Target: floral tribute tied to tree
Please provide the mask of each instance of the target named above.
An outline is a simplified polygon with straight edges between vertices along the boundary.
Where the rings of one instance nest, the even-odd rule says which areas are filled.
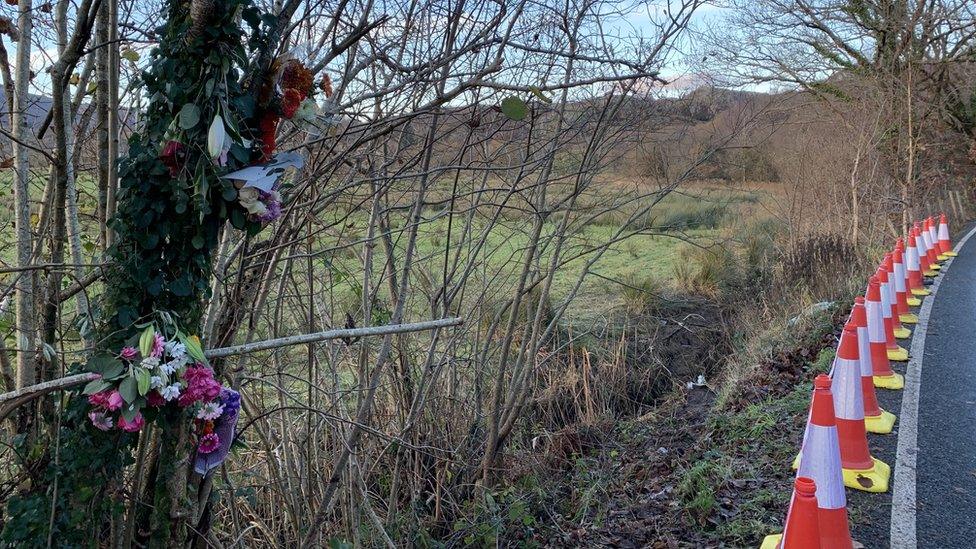
[[[76,371],[91,371],[101,376],[63,402],[57,444],[35,443],[44,455],[24,449],[36,478],[7,506],[2,542],[19,546],[46,545],[50,535],[58,546],[114,545],[119,540],[151,546],[182,546],[205,530],[212,471],[225,460],[234,442],[241,395],[232,388],[221,385],[196,334],[209,291],[212,257],[221,230],[239,230],[253,236],[282,213],[282,173],[303,164],[298,153],[278,152],[277,134],[283,119],[305,130],[318,119],[315,93],[332,94],[328,78],[316,87],[313,74],[297,59],[273,56],[281,27],[274,15],[260,12],[249,0],[168,0],[167,23],[156,31],[160,41],[142,78],[150,103],[120,165],[119,206],[111,227],[118,237],[109,252],[105,288],[98,311],[97,350]]]

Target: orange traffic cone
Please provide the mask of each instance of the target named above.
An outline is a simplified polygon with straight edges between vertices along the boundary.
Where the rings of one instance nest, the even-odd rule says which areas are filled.
[[[932,245],[929,240],[928,233],[920,223],[916,221],[915,228],[917,238],[916,240],[919,248],[920,268],[923,276],[931,278],[937,275],[936,271],[932,270],[929,251]]]
[[[882,265],[887,279],[887,296],[890,300],[892,333],[896,339],[906,339],[911,337],[911,331],[902,325],[898,308],[897,289],[895,272],[894,267],[894,252],[885,255]]]
[[[878,403],[873,380],[873,373],[867,324],[867,316],[864,297],[857,296],[852,310],[850,322],[856,329],[863,401],[865,429],[870,433],[886,434],[891,433],[896,419],[895,415],[881,408]]]
[[[872,276],[869,281],[865,302],[871,359],[874,376],[875,387],[890,389],[902,389],[904,385],[904,377],[891,370],[886,348],[886,337],[881,298],[881,286],[877,276]]]
[[[896,302],[896,308],[900,322],[910,324],[914,324],[918,322],[918,317],[910,311],[908,302],[909,296],[907,288],[907,275],[904,263],[904,245],[903,241],[900,237],[897,241],[893,255],[893,273],[895,286]]]
[[[906,263],[908,286],[909,292],[914,296],[927,296],[931,292],[925,288],[920,265],[920,253],[918,247],[917,231],[913,228],[909,232],[906,259]],[[910,301],[910,305],[916,306],[920,304],[920,302],[913,305]]]
[[[929,256],[930,265],[933,270],[938,271],[941,269],[938,258],[939,251],[936,224],[933,218],[931,216],[925,220],[924,227],[927,234],[929,246]]]
[[[833,386],[835,419],[837,425],[844,485],[851,488],[876,493],[887,492],[891,469],[887,464],[871,456],[868,446],[865,427],[863,398],[861,389],[859,356],[856,328],[849,323],[843,330],[834,364]]]
[[[886,255],[885,260],[876,272],[875,276],[879,279],[883,321],[885,333],[886,347],[887,356],[890,361],[908,361],[908,351],[898,345],[895,339],[892,301],[893,293],[889,283],[887,271],[885,267],[885,263],[890,260],[890,256]]]
[[[767,536],[761,545],[761,549],[821,549],[820,533],[815,481],[805,477],[796,477],[794,484],[794,491],[788,511],[783,535]]]
[[[954,251],[953,252],[950,236],[946,213],[941,213],[938,230],[938,240],[940,252],[945,258],[954,257],[958,254]]]
[[[846,505],[846,500],[837,425],[834,414],[835,405],[831,391],[831,378],[824,374],[819,374],[814,381],[814,389],[806,428],[801,449],[798,476],[812,479],[816,484],[816,494],[819,510],[820,544],[824,549],[852,549],[853,545],[850,534]]]

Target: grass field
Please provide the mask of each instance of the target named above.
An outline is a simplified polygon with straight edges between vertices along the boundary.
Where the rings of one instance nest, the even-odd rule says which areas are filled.
[[[676,266],[693,260],[688,252],[693,248],[712,249],[735,247],[736,231],[744,222],[768,215],[767,209],[775,206],[776,190],[772,185],[738,186],[712,182],[694,182],[664,196],[646,216],[629,225],[631,236],[612,245],[592,267],[565,315],[564,323],[586,325],[605,319],[630,301],[645,299],[651,294],[677,287]],[[559,267],[553,279],[552,302],[557,305],[572,292],[593,249],[613,238],[629,215],[625,207],[608,211],[576,225],[566,245],[567,256],[579,256]],[[530,226],[523,214],[508,211],[489,232],[487,245],[480,251],[478,276],[492,284],[504,285],[516,279],[528,240],[526,232]],[[418,244],[419,264],[418,284],[435,284],[441,275],[445,250],[449,243],[454,253],[463,225],[455,218],[452,237],[448,240],[446,216],[431,216],[420,229]],[[355,308],[362,270],[361,259],[355,249],[320,253],[323,275],[331,268],[338,301]],[[97,237],[92,219],[95,203],[94,181],[82,177],[80,204],[83,214],[83,245],[89,260],[93,260]],[[0,263],[9,266],[15,265],[15,237],[12,200],[3,200],[0,210],[0,223],[4,228],[0,237]],[[605,204],[607,196],[620,196],[622,186],[632,183],[612,181],[588,199]],[[336,244],[336,237],[327,232],[319,242],[325,251]],[[352,215],[353,224],[365,226],[365,213]],[[548,221],[543,234],[553,234],[558,219]],[[539,267],[546,269],[551,250],[544,250]],[[377,266],[382,264],[382,246],[376,246]],[[343,241],[359,238],[354,230],[343,235]],[[0,197],[13,198],[8,184]],[[42,190],[36,184],[32,190],[38,200]],[[402,251],[405,245],[402,238],[396,242],[397,250]],[[476,227],[482,231],[486,224],[475,221]],[[334,277],[336,270],[345,276]]]

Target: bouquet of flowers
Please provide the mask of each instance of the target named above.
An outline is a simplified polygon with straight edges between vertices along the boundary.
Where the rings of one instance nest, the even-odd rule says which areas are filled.
[[[88,362],[88,369],[102,376],[91,382],[83,389],[91,408],[88,416],[94,428],[104,431],[116,429],[128,432],[139,432],[146,424],[146,413],[156,412],[165,407],[181,410],[193,424],[193,430],[198,456],[218,453],[222,462],[233,439],[233,431],[240,406],[240,394],[220,385],[207,362],[198,338],[186,335],[178,330],[173,338],[168,339],[151,324],[142,331],[137,345],[127,345],[114,355],[97,355]]]

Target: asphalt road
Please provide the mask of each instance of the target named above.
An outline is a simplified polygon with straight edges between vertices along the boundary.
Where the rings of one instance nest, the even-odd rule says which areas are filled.
[[[976,238],[971,238],[962,248],[945,274],[933,305],[925,339],[918,418],[917,499],[917,529],[918,547],[950,549],[957,548],[976,549]]]

